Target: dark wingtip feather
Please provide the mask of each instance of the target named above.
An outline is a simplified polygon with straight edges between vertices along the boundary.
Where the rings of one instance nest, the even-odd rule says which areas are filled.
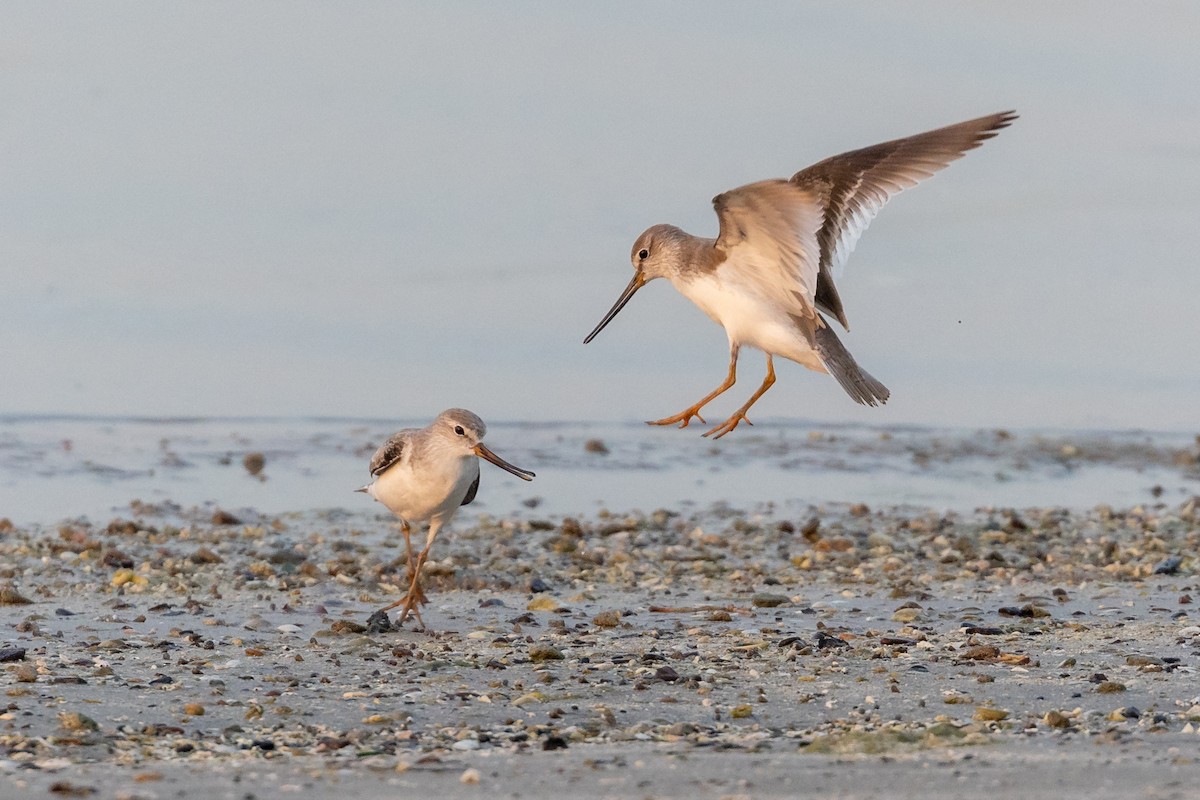
[[[980,130],[975,139],[977,145],[988,139],[993,138],[1002,130],[1010,126],[1019,116],[1015,110],[1004,111],[981,119],[980,121],[988,119],[992,120],[991,124]]]

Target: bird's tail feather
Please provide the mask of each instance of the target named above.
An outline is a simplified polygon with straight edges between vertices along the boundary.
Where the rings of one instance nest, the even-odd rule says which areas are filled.
[[[827,370],[856,402],[872,406],[886,403],[891,392],[881,383],[860,367],[842,343],[829,325],[825,324],[814,331],[816,351]]]

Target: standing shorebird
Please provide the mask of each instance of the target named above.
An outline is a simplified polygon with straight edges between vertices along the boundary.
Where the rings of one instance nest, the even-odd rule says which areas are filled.
[[[370,466],[374,481],[356,491],[364,492],[383,504],[400,518],[402,531],[406,541],[409,588],[405,597],[379,610],[384,613],[400,605],[404,606],[397,623],[402,623],[411,610],[424,628],[418,606],[427,601],[420,585],[420,573],[438,531],[450,521],[457,510],[475,499],[480,484],[480,470],[477,458],[483,458],[526,481],[532,480],[536,473],[518,468],[498,456],[481,442],[487,430],[484,422],[472,412],[456,408],[443,411],[428,427],[401,430],[390,437],[373,455]],[[415,559],[411,542],[411,523],[429,522],[426,545]]]
[[[858,365],[822,314],[831,315],[848,331],[848,323],[834,280],[867,225],[892,196],[930,176],[993,136],[1016,118],[1015,112],[1004,112],[830,157],[795,174],[790,180],[764,180],[720,194],[712,200],[720,222],[717,239],[695,237],[672,225],[654,225],[639,236],[630,253],[635,275],[610,310],[583,342],[588,344],[647,282],[661,276],[726,330],[731,354],[726,380],[707,396],[678,414],[647,424],[687,426],[694,416],[704,424],[700,409],[735,384],[738,352],[745,344],[767,353],[767,376],[752,397],[726,420],[703,435],[719,438],[748,420],[745,413],[775,382],[773,355],[784,357],[815,371],[831,373],[855,401],[872,406],[886,402],[891,392]]]

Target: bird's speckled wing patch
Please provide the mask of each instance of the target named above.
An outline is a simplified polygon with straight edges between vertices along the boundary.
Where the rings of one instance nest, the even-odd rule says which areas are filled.
[[[372,475],[377,477],[402,458],[408,443],[407,431],[402,431],[390,437],[373,455],[370,465],[370,471]]]

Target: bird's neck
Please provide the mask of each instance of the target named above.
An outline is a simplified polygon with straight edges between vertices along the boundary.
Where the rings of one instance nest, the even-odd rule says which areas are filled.
[[[710,274],[725,259],[725,254],[715,247],[716,239],[692,236],[688,235],[687,239],[678,243],[677,260],[670,276],[673,282],[689,282],[699,277]]]

